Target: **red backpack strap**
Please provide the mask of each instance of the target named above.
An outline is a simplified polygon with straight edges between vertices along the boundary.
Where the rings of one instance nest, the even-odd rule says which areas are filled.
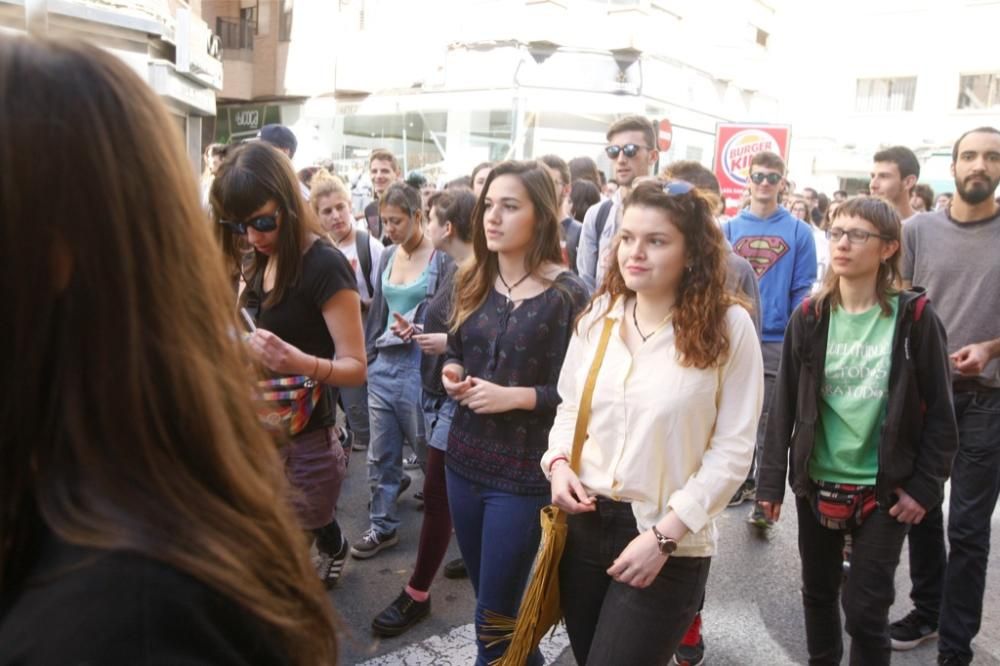
[[[914,305],[913,318],[913,322],[918,322],[922,315],[926,305],[929,299],[925,294],[921,294],[917,299]]]

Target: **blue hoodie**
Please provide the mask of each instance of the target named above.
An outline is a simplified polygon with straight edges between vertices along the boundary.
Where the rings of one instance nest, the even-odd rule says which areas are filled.
[[[745,209],[740,214],[723,225],[723,231],[736,253],[749,261],[757,276],[760,290],[762,315],[762,341],[767,342],[782,342],[785,329],[791,315],[810,291],[816,278],[817,268],[815,241],[810,227],[792,216],[787,209],[780,207],[766,219],[759,218]]]

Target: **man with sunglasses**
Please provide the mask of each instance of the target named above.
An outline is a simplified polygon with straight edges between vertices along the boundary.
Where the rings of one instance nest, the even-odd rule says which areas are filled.
[[[748,182],[750,197],[750,205],[723,226],[724,233],[736,253],[749,261],[757,276],[760,291],[762,326],[762,347],[765,377],[765,394],[757,435],[757,453],[761,450],[787,323],[791,315],[811,290],[816,278],[817,266],[815,241],[809,225],[793,217],[789,211],[778,204],[778,197],[785,183],[785,163],[778,154],[766,151],[757,154],[751,159]],[[730,501],[731,507],[756,498],[757,454],[747,480]],[[749,522],[759,527],[768,527],[769,523],[756,502]]]
[[[657,133],[651,121],[641,116],[626,116],[616,121],[610,126],[606,135],[609,144],[604,149],[614,168],[614,179],[619,185],[611,199],[596,204],[589,209],[585,215],[577,253],[577,270],[591,294],[602,284],[610,261],[612,240],[618,228],[623,210],[622,204],[636,179],[651,174],[658,159],[656,144]]]

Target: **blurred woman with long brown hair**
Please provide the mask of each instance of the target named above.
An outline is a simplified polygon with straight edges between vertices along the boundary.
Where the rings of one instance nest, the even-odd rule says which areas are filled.
[[[250,397],[253,385],[218,250],[204,221],[195,176],[166,108],[126,64],[99,48],[84,44],[0,37],[0,297],[5,305],[0,334],[0,553],[0,664],[102,663],[331,664],[337,660],[333,612],[311,565],[305,540],[287,503],[285,481],[273,442],[260,425]]]
[[[651,181],[640,182],[624,202],[624,216],[614,244],[616,257],[592,303],[576,326],[559,381],[560,403],[541,468],[551,480],[552,502],[569,514],[567,542],[560,563],[560,595],[572,648],[578,664],[662,664],[671,658],[700,607],[716,542],[714,517],[722,512],[749,469],[763,390],[761,354],[751,319],[740,298],[726,288],[726,245],[714,216],[714,206],[688,183]],[[587,433],[577,471],[569,467],[574,433],[587,376],[603,336],[608,335],[605,355],[594,387]]]

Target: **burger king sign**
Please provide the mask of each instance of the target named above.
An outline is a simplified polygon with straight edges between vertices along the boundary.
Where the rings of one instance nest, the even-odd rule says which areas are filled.
[[[715,174],[719,181],[723,196],[726,202],[726,213],[730,215],[735,214],[747,186],[751,161],[756,154],[767,151],[776,153],[787,160],[790,126],[735,124],[720,124],[717,126],[715,152]]]

